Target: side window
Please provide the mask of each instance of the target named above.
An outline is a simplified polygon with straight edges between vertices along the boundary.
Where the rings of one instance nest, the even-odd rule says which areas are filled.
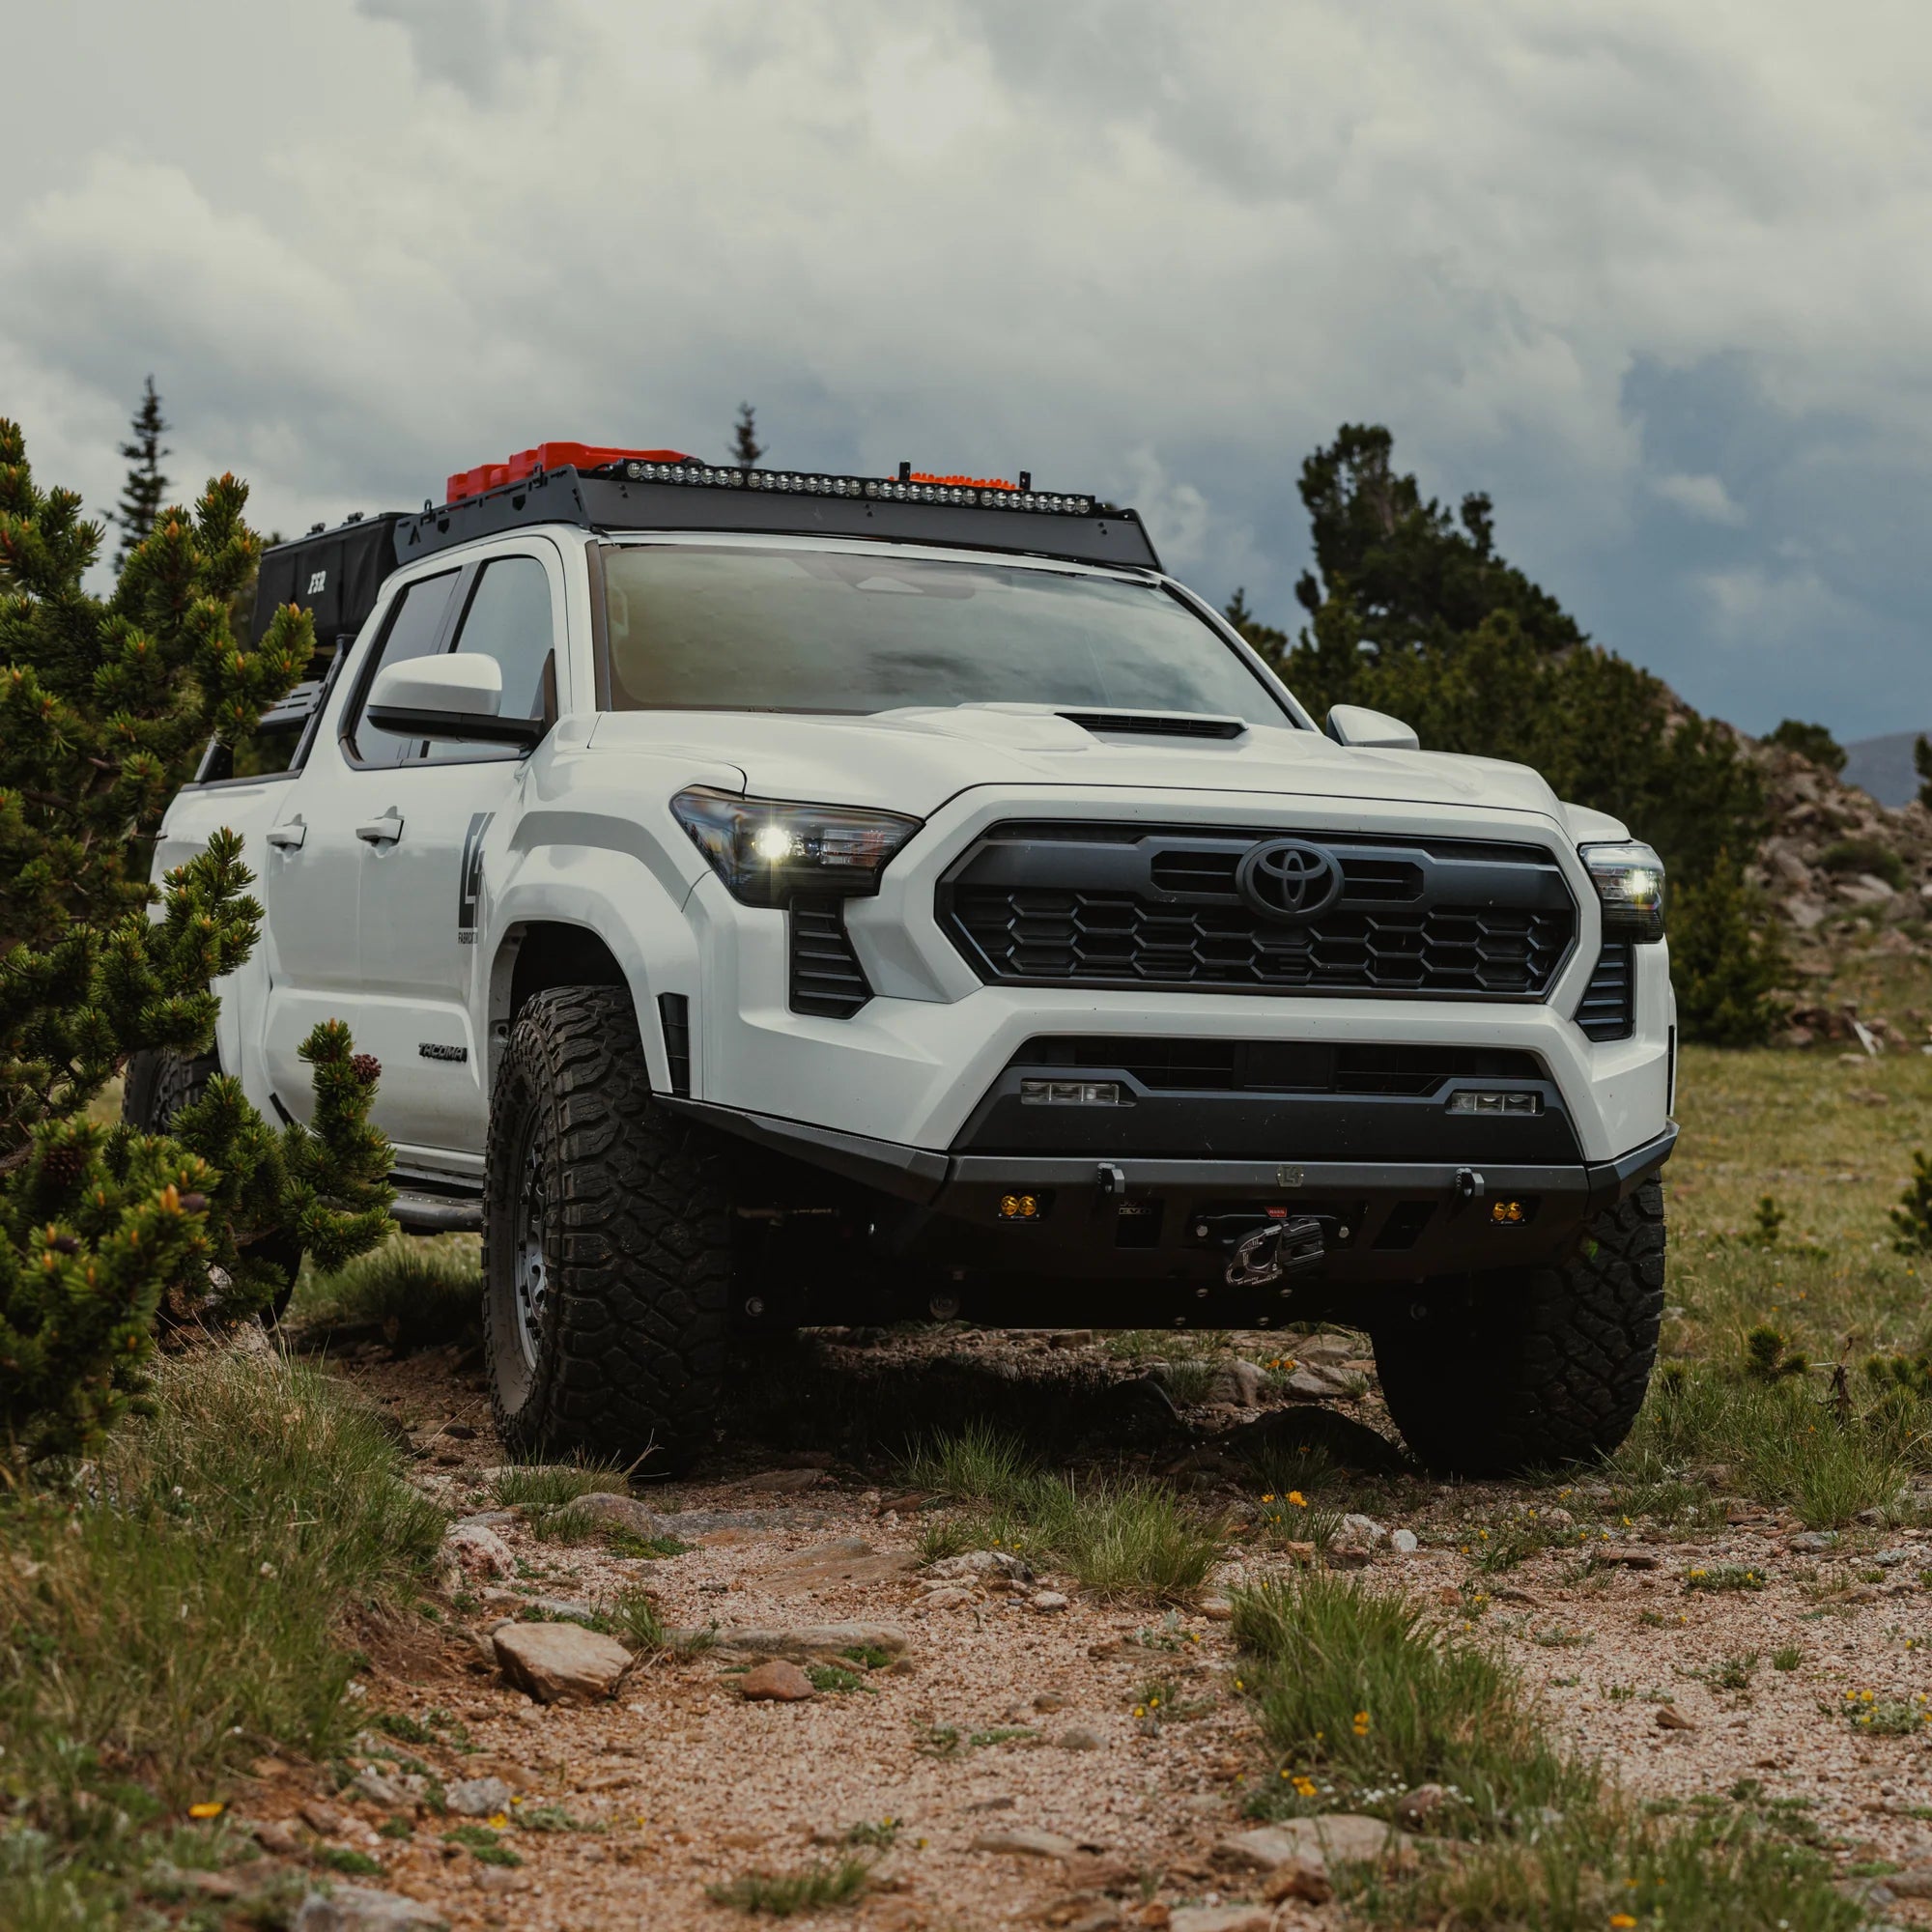
[[[502,684],[500,716],[522,718],[540,716],[544,706],[546,664],[554,645],[550,583],[543,564],[531,556],[511,556],[489,561],[480,574],[456,639],[455,651],[493,658],[500,668]],[[428,746],[429,759],[472,758],[487,753],[486,748],[469,744],[439,742]],[[502,755],[517,755],[508,747]]]
[[[450,598],[460,573],[454,570],[410,583],[403,591],[392,613],[378,657],[363,687],[360,703],[366,703],[368,690],[381,669],[393,663],[432,654],[440,637]],[[348,748],[355,758],[369,765],[389,765],[419,754],[420,742],[377,729],[361,718],[359,703],[357,720],[348,737]]]

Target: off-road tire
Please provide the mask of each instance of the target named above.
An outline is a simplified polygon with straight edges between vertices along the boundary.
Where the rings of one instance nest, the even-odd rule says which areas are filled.
[[[1664,1211],[1661,1184],[1654,1177],[1594,1221],[1580,1252],[1565,1265],[1487,1276],[1463,1286],[1427,1290],[1373,1332],[1378,1375],[1390,1414],[1416,1458],[1435,1470],[1467,1476],[1497,1476],[1602,1458],[1620,1446],[1638,1414],[1655,1362],[1664,1295]]]
[[[148,1049],[131,1055],[124,1078],[122,1116],[125,1123],[145,1133],[165,1134],[177,1113],[200,1098],[210,1078],[220,1071],[218,1057],[213,1052],[192,1056],[166,1049]],[[248,1244],[243,1251],[249,1259],[271,1264],[283,1271],[285,1284],[263,1314],[268,1323],[278,1321],[288,1307],[305,1252],[292,1234],[284,1231]]]
[[[513,1027],[492,1099],[485,1193],[484,1325],[492,1406],[502,1440],[517,1454],[584,1451],[651,1472],[683,1467],[709,1445],[724,1380],[732,1244],[724,1153],[711,1137],[654,1099],[632,1000],[624,988],[575,985],[538,993],[524,1007]],[[542,1298],[519,1303],[519,1245],[541,1254]],[[533,1220],[526,1209],[526,1176],[542,1192]]]

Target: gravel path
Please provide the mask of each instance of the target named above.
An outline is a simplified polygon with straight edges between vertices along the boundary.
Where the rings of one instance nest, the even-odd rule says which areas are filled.
[[[554,1801],[597,1831],[505,1831],[523,1864],[507,1870],[443,1845],[444,1823],[425,1815],[408,1841],[375,1835],[387,1809],[340,1794],[335,1843],[380,1859],[385,1889],[430,1902],[455,1927],[722,1926],[755,1923],[706,1900],[707,1885],[844,1858],[856,1827],[878,1881],[859,1906],[789,1923],[888,1928],[1168,1924],[1168,1913],[1260,1896],[1259,1883],[1212,1861],[1256,1788],[1276,1773],[1232,1683],[1236,1662],[1214,1597],[1178,1616],[1088,1602],[1066,1577],[1038,1579],[1070,1599],[1065,1608],[1036,1608],[1033,1589],[991,1590],[935,1608],[918,1565],[919,1500],[895,1495],[889,1458],[756,1447],[745,1431],[710,1480],[651,1489],[652,1512],[686,1513],[686,1553],[653,1560],[538,1541],[522,1519],[495,1521],[521,1572],[469,1590],[441,1647],[379,1646],[365,1684],[371,1709],[458,1719],[472,1748],[401,1745],[447,1779],[499,1775],[519,1795],[511,1816]],[[1641,1798],[1689,1800],[1755,1779],[1767,1799],[1799,1799],[1844,1861],[1932,1858],[1932,1737],[1875,1735],[1844,1712],[1912,1707],[1931,1687],[1925,1532],[1860,1526],[1820,1549],[1785,1521],[1737,1506],[1723,1529],[1685,1542],[1607,1516],[1607,1491],[1441,1486],[1403,1476],[1371,1487],[1377,1522],[1420,1538],[1408,1555],[1378,1544],[1366,1576],[1481,1623],[1544,1694],[1548,1723]],[[796,1704],[743,1698],[727,1648],[636,1668],[611,1703],[544,1706],[504,1686],[488,1655],[489,1627],[537,1598],[600,1605],[644,1581],[672,1626],[789,1629],[852,1619],[903,1632],[905,1656]],[[499,1460],[481,1395],[442,1353],[395,1364],[373,1354],[344,1369],[412,1431],[421,1481],[459,1513],[492,1510],[486,1471]],[[890,1373],[916,1378],[923,1358],[988,1375],[1040,1406],[1134,1375],[1085,1339],[947,1334],[892,1340]],[[1253,1411],[1195,1410],[1137,1462],[1192,1486],[1206,1505],[1251,1517],[1259,1497],[1214,1446]],[[1533,1509],[1562,1542],[1506,1570],[1483,1572],[1481,1529]],[[288,1819],[321,1791],[313,1771],[270,1771],[240,1809]],[[1232,1548],[1216,1587],[1284,1570],[1292,1558],[1251,1526]],[[1141,1685],[1173,1679],[1190,1715],[1163,1724],[1134,1715]],[[975,1848],[977,1840],[1033,1832],[1073,1841],[1065,1857]],[[1696,1586],[1729,1567],[1762,1576],[1763,1587],[1716,1592]],[[1286,1904],[1277,1926],[1332,1923],[1337,1909]],[[1284,1345],[1258,1334],[1230,1338],[1240,1355],[1272,1359]],[[821,1346],[821,1368],[858,1372],[860,1351]],[[1899,1899],[1889,1917],[1932,1924],[1924,1902]],[[1348,1411],[1377,1422],[1373,1389]]]

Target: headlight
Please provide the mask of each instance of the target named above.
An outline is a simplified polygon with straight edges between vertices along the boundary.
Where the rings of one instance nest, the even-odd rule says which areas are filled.
[[[1627,936],[1640,943],[1661,940],[1665,930],[1665,880],[1663,865],[1652,847],[1638,841],[1583,845],[1578,852],[1591,875],[1602,900],[1605,934]]]
[[[737,899],[753,906],[783,907],[799,893],[844,897],[875,895],[884,866],[923,823],[912,817],[862,809],[751,799],[695,786],[672,798],[671,810]]]

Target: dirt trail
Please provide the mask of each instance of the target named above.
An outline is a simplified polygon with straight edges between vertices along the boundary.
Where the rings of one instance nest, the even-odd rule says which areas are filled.
[[[650,1560],[536,1540],[522,1520],[497,1521],[520,1568],[466,1604],[440,1644],[377,1642],[366,1692],[374,1709],[459,1719],[470,1747],[406,1746],[446,1780],[500,1775],[520,1795],[512,1815],[554,1801],[595,1831],[505,1831],[523,1863],[512,1870],[446,1851],[443,1822],[424,1815],[408,1842],[376,1836],[384,1808],[341,1795],[339,1843],[381,1859],[384,1888],[433,1902],[454,1927],[714,1926],[753,1922],[706,1900],[707,1885],[848,1857],[848,1833],[877,1861],[869,1896],[822,1921],[869,1928],[1166,1924],[1166,1912],[1260,1897],[1260,1881],[1214,1861],[1258,1788],[1277,1775],[1241,1699],[1219,1588],[1286,1569],[1293,1559],[1254,1525],[1260,1486],[1225,1449],[1272,1425],[1301,1436],[1333,1427],[1312,1405],[1194,1409],[1178,1421],[1135,1396],[1133,1373],[1085,1341],[945,1332],[861,1350],[812,1340],[748,1378],[727,1448],[703,1480],[650,1489],[654,1513],[689,1512],[686,1553]],[[1408,1555],[1378,1545],[1368,1575],[1481,1619],[1546,1696],[1549,1722],[1643,1797],[1689,1800],[1755,1778],[1767,1800],[1798,1798],[1844,1861],[1932,1858],[1932,1739],[1861,1732],[1841,1715],[1847,1690],[1865,1703],[1908,1704],[1931,1689],[1925,1533],[1873,1528],[1808,1550],[1795,1523],[1737,1507],[1720,1532],[1668,1541],[1617,1520],[1602,1484],[1506,1491],[1395,1475],[1356,1481],[1354,1502],[1421,1544]],[[1116,1426],[1129,1464],[1164,1473],[1240,1523],[1205,1604],[1178,1614],[1089,1603],[1067,1578],[1043,1577],[1068,1606],[1035,1608],[1032,1590],[983,1592],[936,1608],[922,1586],[917,1500],[895,1495],[891,1457],[847,1444],[922,1403],[934,1423],[973,1406],[1025,1419],[1055,1448]],[[487,1659],[487,1630],[535,1597],[597,1605],[642,1580],[670,1626],[791,1628],[852,1619],[902,1631],[906,1652],[802,1703],[748,1703],[724,1651],[641,1666],[610,1704],[541,1706],[505,1686]],[[460,1514],[493,1509],[486,1472],[500,1461],[482,1396],[443,1351],[404,1362],[355,1360],[342,1370],[411,1431],[421,1479]],[[1483,1527],[1532,1508],[1562,1542],[1504,1571],[1482,1571]],[[246,1804],[255,1815],[289,1815],[319,1787],[300,1771],[268,1780]],[[1031,1832],[1073,1841],[1067,1857],[975,1849],[988,1834]],[[1144,1686],[1165,1677],[1181,1692],[1178,1721],[1136,1715]],[[1761,1574],[1764,1587],[1715,1593],[1689,1585],[1727,1565]],[[1287,1904],[1276,1925],[1331,1923],[1338,1908]],[[1272,1359],[1281,1340],[1231,1337],[1236,1354]],[[1932,1923],[1927,1904],[1899,1899],[1893,1919]],[[1584,1571],[1582,1549],[1626,1559]],[[1348,1409],[1377,1421],[1373,1390]]]

